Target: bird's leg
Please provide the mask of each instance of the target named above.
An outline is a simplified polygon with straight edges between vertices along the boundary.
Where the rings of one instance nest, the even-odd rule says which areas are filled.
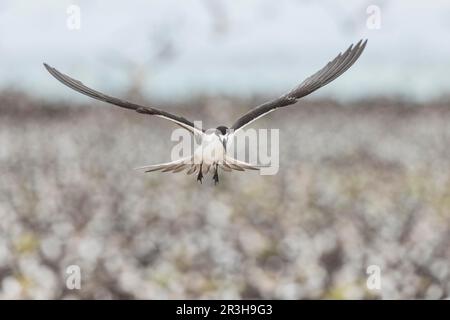
[[[215,164],[215,169],[214,173],[213,178],[215,185],[218,184],[219,180],[218,171],[218,164]]]
[[[203,176],[202,171],[202,162],[200,165],[199,172],[197,177],[197,181],[201,181],[199,182],[202,183]]]

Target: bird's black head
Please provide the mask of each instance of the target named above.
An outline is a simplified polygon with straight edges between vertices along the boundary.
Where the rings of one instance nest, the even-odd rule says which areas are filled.
[[[225,126],[219,126],[215,129],[218,130],[222,135],[226,135],[226,134],[228,130],[229,129]]]

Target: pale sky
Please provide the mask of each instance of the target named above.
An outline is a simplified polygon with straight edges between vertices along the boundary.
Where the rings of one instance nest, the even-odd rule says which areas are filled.
[[[43,61],[99,90],[119,95],[125,93],[133,83],[139,83],[145,95],[158,99],[176,100],[199,94],[221,94],[247,96],[255,94],[278,95],[290,89],[360,38],[369,38],[368,46],[358,62],[343,76],[314,96],[331,96],[344,99],[378,95],[399,95],[417,99],[437,98],[450,92],[450,81],[448,74],[450,67],[450,1],[436,0],[359,1],[251,0],[240,1],[210,0],[141,0],[119,1],[82,0],[76,1],[44,0],[34,2],[23,0],[1,0],[0,5],[0,87],[16,87],[40,96],[73,99],[87,99],[71,92],[48,75],[42,66]],[[378,5],[381,13],[381,29],[369,29],[366,24],[369,15],[365,12],[369,5]],[[67,26],[68,14],[67,9],[71,4],[80,7],[81,30],[70,30]]]

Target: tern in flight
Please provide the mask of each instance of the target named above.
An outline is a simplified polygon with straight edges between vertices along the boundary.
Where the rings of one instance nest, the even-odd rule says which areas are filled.
[[[196,148],[192,156],[165,163],[140,167],[148,172],[163,170],[163,172],[180,172],[187,169],[187,174],[197,173],[197,180],[202,182],[203,176],[211,170],[215,184],[219,182],[218,171],[219,167],[225,171],[236,170],[240,171],[251,170],[259,170],[260,166],[250,164],[236,159],[227,155],[226,150],[227,142],[232,139],[234,134],[259,118],[268,114],[274,110],[294,104],[301,98],[308,95],[331,82],[348,70],[360,56],[366,46],[367,41],[360,40],[356,45],[352,45],[345,51],[329,62],[321,69],[306,79],[299,85],[287,93],[271,101],[262,104],[250,110],[242,116],[230,127],[221,125],[215,129],[206,131],[196,127],[194,123],[182,117],[151,107],[143,106],[104,94],[86,86],[81,82],[70,77],[60,72],[54,68],[44,63],[45,67],[51,75],[64,84],[74,90],[95,99],[109,103],[144,114],[156,116],[173,122],[190,132],[195,136],[200,136],[203,148]],[[210,151],[204,153],[205,149]],[[204,148],[205,144],[209,147]]]

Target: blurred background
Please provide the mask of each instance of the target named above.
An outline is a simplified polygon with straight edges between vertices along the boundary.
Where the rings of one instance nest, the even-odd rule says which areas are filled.
[[[237,2],[220,0],[116,1],[49,1],[1,0],[0,11],[0,299],[50,299],[77,298],[92,299],[257,298],[388,299],[411,298],[441,299],[450,297],[450,97],[450,41],[450,2],[442,0],[425,1],[360,1],[252,0]],[[89,99],[61,85],[42,68],[43,61],[101,91],[203,121],[205,128],[230,123],[251,107],[286,92],[360,38],[369,38],[368,47],[355,65],[339,79],[288,109],[280,110],[252,124],[254,128],[280,128],[280,170],[276,176],[261,176],[254,172],[221,173],[221,183],[214,188],[211,176],[200,186],[191,175],[165,173],[144,174],[131,169],[137,166],[170,160],[172,123],[138,114]],[[81,272],[81,290],[67,288],[68,266],[79,265]],[[367,288],[367,268],[373,264],[381,270],[381,288]]]

